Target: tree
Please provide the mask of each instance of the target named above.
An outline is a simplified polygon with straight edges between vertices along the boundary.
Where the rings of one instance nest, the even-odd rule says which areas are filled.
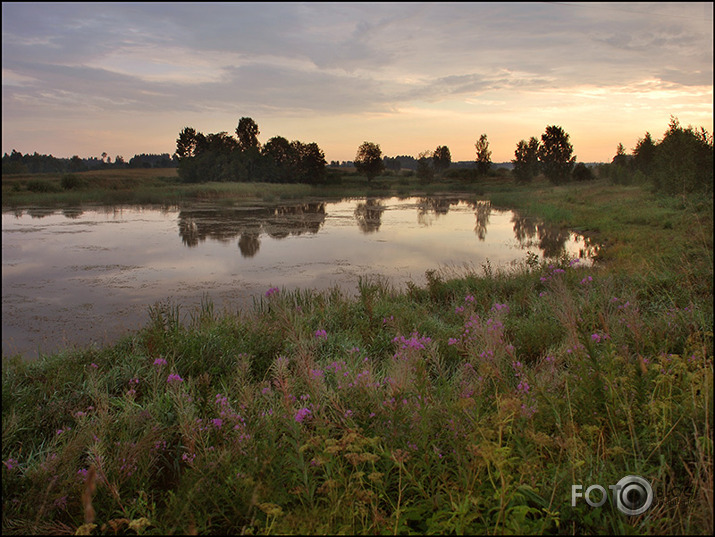
[[[541,137],[541,146],[539,152],[539,159],[545,176],[554,184],[560,184],[569,180],[576,158],[573,154],[573,150],[572,146],[569,142],[569,135],[559,126],[547,126],[545,132]]]
[[[257,137],[260,133],[257,125],[251,117],[242,117],[239,121],[236,131],[236,135],[238,139],[238,149],[243,152],[253,148],[260,149],[260,144]]]
[[[384,170],[384,164],[382,158],[381,150],[379,145],[374,143],[365,141],[358,149],[354,163],[355,167],[359,173],[366,175],[368,182]]]
[[[586,181],[594,179],[594,176],[590,168],[583,163],[579,163],[575,165],[572,176],[575,181]]]
[[[491,155],[492,153],[489,149],[489,144],[486,134],[482,134],[475,145],[476,150],[476,154],[477,176],[486,176],[491,166]]]
[[[436,172],[441,175],[451,164],[451,155],[448,146],[438,146],[434,152],[432,156],[433,161],[433,165]]]
[[[418,155],[417,164],[417,168],[416,173],[417,177],[423,181],[427,182],[431,181],[434,175],[434,169],[432,166],[432,159],[430,159],[430,151],[423,151]]]
[[[669,128],[656,148],[653,173],[652,178],[656,189],[661,190],[669,194],[685,194],[696,191],[712,192],[713,184],[713,138],[702,126],[699,131],[690,126],[683,128],[677,118],[671,117]]]
[[[195,156],[195,152],[197,147],[197,132],[192,127],[186,127],[180,131],[179,137],[176,141],[177,145],[176,154],[179,160]]]
[[[617,151],[615,155],[612,160],[612,164],[613,164],[619,167],[625,167],[628,162],[628,156],[625,151],[625,149],[622,143],[617,144]]]
[[[513,173],[517,182],[523,183],[530,182],[539,172],[539,153],[540,143],[537,138],[531,137],[529,141],[521,140],[517,145],[515,152],[515,157],[512,161],[513,165]]]
[[[326,175],[325,167],[326,163],[323,151],[319,147],[316,143],[312,143],[304,144],[298,140],[291,143],[297,158],[297,167],[296,171],[300,182],[312,183],[313,184],[323,181]]]
[[[646,132],[643,139],[639,139],[633,151],[633,161],[636,169],[641,172],[647,177],[651,177],[653,170],[653,166],[655,158],[656,149],[656,145],[653,140],[650,133]]]

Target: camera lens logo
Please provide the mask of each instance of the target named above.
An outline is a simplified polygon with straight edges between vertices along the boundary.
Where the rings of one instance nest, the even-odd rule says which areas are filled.
[[[653,491],[648,481],[639,476],[628,475],[624,477],[613,487],[616,505],[619,510],[626,515],[633,516],[639,515],[647,511],[653,501]]]

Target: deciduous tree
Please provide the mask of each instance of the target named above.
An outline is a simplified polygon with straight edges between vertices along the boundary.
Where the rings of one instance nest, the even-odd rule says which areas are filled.
[[[434,152],[432,156],[433,161],[433,165],[436,172],[441,175],[444,171],[448,169],[451,164],[451,156],[449,148],[446,146],[438,146]]]
[[[554,184],[562,184],[569,180],[576,158],[573,154],[573,148],[569,141],[569,135],[559,126],[547,126],[545,132],[541,137],[541,144],[539,152],[539,158],[544,175]]]
[[[369,182],[380,173],[384,170],[384,164],[382,158],[381,150],[379,145],[374,143],[365,141],[358,149],[355,159],[354,164],[358,172],[366,175]]]
[[[260,133],[258,126],[252,118],[248,117],[242,117],[239,121],[236,131],[236,135],[238,140],[238,149],[241,151],[246,151],[252,149],[260,149],[260,144],[257,137]]]
[[[521,140],[517,145],[515,152],[515,157],[512,161],[513,165],[513,173],[517,182],[524,183],[529,182],[539,174],[539,153],[540,143],[537,138],[531,137],[529,141]]]
[[[482,134],[475,145],[476,151],[476,156],[477,176],[486,176],[491,166],[491,155],[492,153],[489,149],[489,143],[486,134]]]

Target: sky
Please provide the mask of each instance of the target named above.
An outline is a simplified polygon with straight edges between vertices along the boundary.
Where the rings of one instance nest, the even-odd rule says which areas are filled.
[[[384,155],[416,155],[443,145],[449,147],[453,161],[476,159],[475,142],[486,133],[494,162],[510,161],[519,140],[540,136],[548,125],[560,125],[568,134],[579,162],[611,161],[619,142],[630,152],[647,131],[660,140],[674,115],[682,124],[713,130],[713,3],[471,3],[467,2],[409,3],[64,3],[2,2],[2,152],[42,153],[62,157],[122,156],[127,160],[139,153],[174,153],[179,132],[188,125],[205,134],[224,131],[233,134],[241,117],[251,117],[258,125],[262,144],[274,136],[318,144],[329,161],[353,160],[362,141],[378,143]]]

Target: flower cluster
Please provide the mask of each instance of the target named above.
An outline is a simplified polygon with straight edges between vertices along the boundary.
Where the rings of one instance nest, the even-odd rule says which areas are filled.
[[[183,380],[178,374],[172,373],[167,378],[167,383],[171,384],[183,382]]]
[[[279,292],[279,288],[277,287],[271,287],[265,292],[265,296],[268,297],[270,297],[275,294]]]

